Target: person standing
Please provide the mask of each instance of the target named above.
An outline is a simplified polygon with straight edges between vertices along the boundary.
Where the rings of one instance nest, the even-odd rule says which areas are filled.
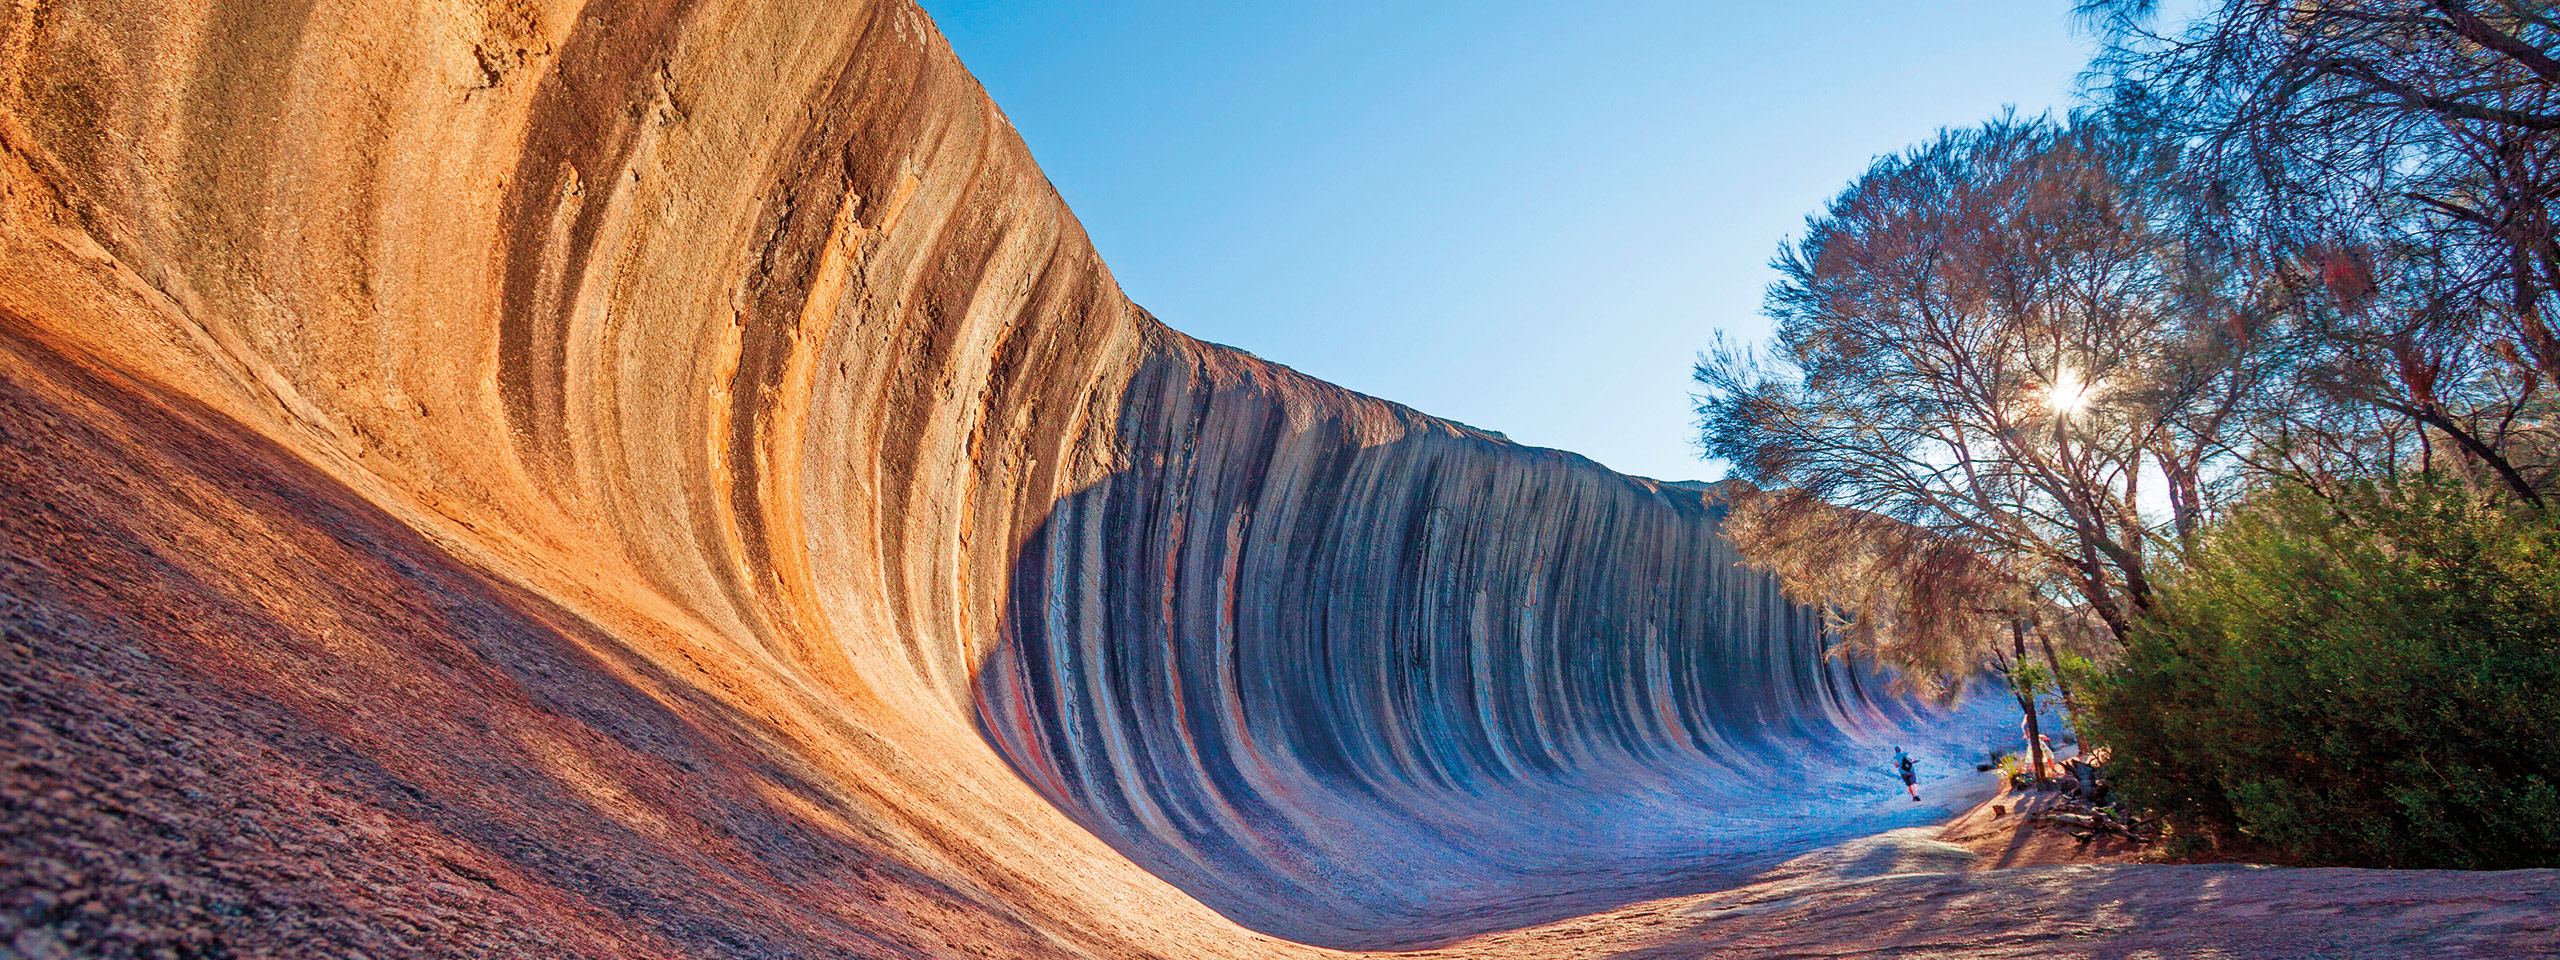
[[[1897,745],[1895,751],[1895,764],[1899,775],[1914,802],[1920,801],[1916,789],[1916,765],[1910,756]]]

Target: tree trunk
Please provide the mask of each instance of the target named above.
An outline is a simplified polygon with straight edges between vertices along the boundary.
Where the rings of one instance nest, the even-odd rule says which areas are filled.
[[[2037,636],[2049,667],[2052,671],[2055,685],[2065,708],[2066,716],[2077,722],[2076,706],[2068,687],[2053,644],[2049,632],[2038,629]]]
[[[2184,465],[2183,459],[2155,454],[2161,463],[2167,481],[2174,528],[2179,541],[2180,557],[2193,557],[2201,521],[2201,488],[2195,470]]]
[[[2013,673],[2012,686],[2025,715],[2026,735],[2032,782],[2038,791],[2046,789],[2048,783],[2045,773],[2046,758],[2042,746],[2043,741],[2036,709],[2033,689],[2017,682]],[[2013,619],[2012,624],[2015,657],[2012,662],[2020,667],[2024,666],[2028,655],[2025,643],[2023,621]]]

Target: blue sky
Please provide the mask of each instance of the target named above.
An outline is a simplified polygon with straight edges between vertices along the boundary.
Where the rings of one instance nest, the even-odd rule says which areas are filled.
[[[1687,368],[1718,330],[1755,342],[1769,330],[1759,308],[1775,249],[1875,157],[2014,105],[2029,113],[2066,106],[2092,46],[2062,0],[1843,2],[1396,3],[923,0],[961,56],[1012,120],[1133,299],[1183,333],[1245,349],[1330,381],[1540,445],[1574,450],[1624,472],[1669,479],[1718,476],[1693,449]]]

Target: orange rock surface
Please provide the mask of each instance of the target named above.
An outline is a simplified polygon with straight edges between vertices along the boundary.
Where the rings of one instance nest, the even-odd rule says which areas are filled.
[[[1011,129],[909,2],[166,2],[26,0],[0,11],[0,668],[10,752],[0,779],[0,949],[33,959],[63,956],[1303,956],[1334,953],[1272,936],[1487,956],[2120,955],[2143,948],[2379,956],[2416,942],[2505,954],[2552,947],[2555,876],[2125,867],[1961,873],[1897,847],[1790,861],[1777,843],[1702,869],[1671,861],[1691,810],[1743,809],[1797,846],[1863,820],[1827,806],[1791,820],[1775,802],[1851,789],[1779,761],[1913,719],[1818,652],[1803,616],[1730,562],[1699,495],[1612,474],[1564,453],[1530,450],[1172,333],[1124,298]],[[1437,838],[1421,870],[1365,840]]]

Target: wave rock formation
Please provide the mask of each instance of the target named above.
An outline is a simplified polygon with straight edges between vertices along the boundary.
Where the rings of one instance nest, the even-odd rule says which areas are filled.
[[[1357,395],[1169,330],[1125,299],[1008,124],[909,1],[775,0],[25,0],[0,13],[0,598],[14,765],[0,782],[9,854],[0,935],[24,956],[107,949],[385,956],[1270,956],[1435,943],[1733,883],[1817,843],[1909,822],[1873,753],[1916,714],[1822,652],[1814,623],[1728,554],[1707,498]]]

